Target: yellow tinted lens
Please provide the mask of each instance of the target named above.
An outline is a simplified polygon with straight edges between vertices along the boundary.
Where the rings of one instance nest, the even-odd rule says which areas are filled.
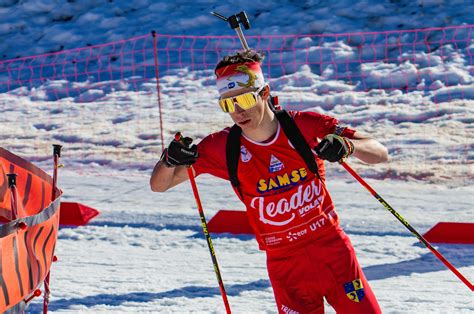
[[[224,98],[219,100],[219,104],[222,110],[225,112],[233,113],[235,110],[235,102],[238,103],[239,107],[244,110],[250,109],[251,108],[255,106],[257,102],[254,93],[245,93],[247,94],[238,95],[234,97],[228,98]]]
[[[221,108],[224,112],[229,112],[231,113],[235,111],[234,103],[233,102],[232,98],[224,98],[226,99],[221,99],[219,100],[219,104]]]
[[[245,94],[239,95],[235,97],[235,99],[238,104],[242,109],[246,110],[251,108],[256,105],[256,98],[253,93],[247,93]]]

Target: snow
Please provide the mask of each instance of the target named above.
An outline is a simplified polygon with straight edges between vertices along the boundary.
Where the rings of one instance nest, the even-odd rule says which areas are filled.
[[[80,202],[100,210],[101,214],[89,226],[61,229],[57,246],[58,261],[51,270],[51,313],[223,313],[224,309],[189,183],[185,183],[164,194],[151,193],[148,186],[149,175],[161,151],[161,141],[157,135],[159,114],[156,104],[156,81],[128,75],[122,80],[112,76],[105,84],[90,77],[78,81],[50,80],[31,88],[21,87],[0,95],[0,145],[51,171],[50,144],[58,141],[64,145],[59,185],[64,191],[64,200]],[[321,69],[303,65],[281,75],[272,72],[270,82],[282,103],[304,110],[311,110],[332,115],[382,142],[390,151],[391,161],[374,167],[350,159],[350,163],[418,232],[423,233],[440,221],[474,222],[474,154],[474,87],[471,42],[443,46],[435,51],[421,44],[413,50],[394,51],[392,56],[400,63],[374,62],[362,64],[362,74],[367,77],[367,86],[351,84],[342,79],[350,70],[335,63],[354,55],[368,61],[385,53],[378,36],[351,35],[350,41],[325,42],[322,46],[307,49],[314,63],[323,60],[330,63]],[[187,1],[65,1],[0,1],[0,60],[94,45],[149,34],[153,28],[160,34],[191,35],[234,35],[223,22],[208,13],[213,10],[228,16],[245,9],[253,27],[245,33],[251,41],[252,35],[313,34],[273,39],[294,47],[305,47],[321,39],[312,35],[394,30],[473,24],[474,3],[459,0],[407,1],[242,1],[233,5],[205,0]],[[328,185],[341,218],[342,225],[351,238],[362,266],[385,313],[474,313],[474,302],[471,292],[382,206],[338,165],[328,165]],[[231,123],[230,118],[216,110],[213,70],[184,68],[167,71],[160,79],[166,142],[178,129],[198,140]],[[251,236],[233,236],[213,234],[213,241],[232,310],[236,313],[277,313],[265,266],[265,256]],[[219,209],[243,209],[227,182],[203,175],[197,181],[206,216],[209,220]],[[469,280],[474,281],[474,251],[472,245],[435,245]],[[390,43],[410,39],[414,34],[393,32],[389,37]],[[42,310],[39,298],[31,304],[28,312],[37,313]],[[293,51],[281,55],[281,63],[292,59]],[[401,91],[408,83],[416,85],[413,90]],[[356,50],[361,43],[368,44],[364,50]],[[185,40],[169,44],[190,45]],[[461,30],[458,38],[467,38]]]
[[[61,175],[61,186],[67,187],[66,199],[82,202],[100,210],[101,214],[89,226],[61,229],[57,250],[60,260],[52,269],[53,300],[51,307],[54,313],[80,312],[93,313],[144,312],[165,313],[176,312],[223,313],[224,309],[206,243],[200,227],[198,214],[188,182],[164,194],[149,194],[146,177],[110,178],[106,176],[80,176],[66,170]],[[469,313],[473,311],[472,293],[424,247],[387,211],[359,185],[347,175],[343,179],[328,182],[342,220],[342,225],[351,238],[361,263],[384,311],[388,313]],[[213,235],[213,242],[231,307],[235,313],[275,313],[272,293],[266,272],[264,254],[257,249],[256,241],[250,236],[233,236],[225,235]],[[439,221],[474,221],[472,206],[474,199],[471,187],[447,188],[443,186],[413,182],[395,182],[391,180],[368,180],[370,184],[416,229],[422,233]],[[206,176],[197,181],[208,220],[220,209],[243,209],[226,182]],[[465,275],[472,280],[474,273],[474,252],[471,245],[436,245],[437,249]],[[33,313],[41,305],[36,303],[31,306]]]

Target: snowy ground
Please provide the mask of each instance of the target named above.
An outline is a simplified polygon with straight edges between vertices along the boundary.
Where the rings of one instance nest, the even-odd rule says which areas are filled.
[[[55,93],[78,82],[50,80],[32,89],[25,86],[0,95],[0,145],[46,169],[51,170],[51,143],[62,143],[64,147],[59,185],[64,191],[64,200],[80,202],[100,210],[101,214],[89,226],[61,229],[57,246],[58,263],[54,264],[51,273],[51,311],[57,313],[224,313],[223,306],[189,185],[184,184],[165,194],[151,193],[148,186],[149,174],[161,151],[156,100],[156,82],[148,79],[134,87],[129,76],[122,81],[103,82],[108,88],[101,91],[101,84],[90,84],[90,103],[73,97],[53,98]],[[305,66],[270,81],[282,103],[332,115],[379,140],[389,148],[391,158],[389,163],[370,167],[355,161],[350,162],[395,209],[422,234],[439,221],[474,222],[474,93],[473,42],[458,45],[446,45],[428,54],[424,51],[403,52],[407,62],[374,62],[361,65],[359,69],[368,79],[368,92],[359,85],[336,79],[339,72],[329,65],[320,74]],[[383,1],[240,1],[235,6],[206,0],[188,1],[92,1],[0,0],[0,60],[99,44],[147,34],[153,29],[162,34],[191,35],[235,35],[222,22],[207,12],[214,10],[226,16],[246,9],[252,24],[248,35],[328,34],[364,31],[380,31],[474,24],[472,1],[453,0]],[[385,313],[474,313],[473,294],[372,197],[339,167],[330,166],[328,183],[346,231],[350,235],[364,269]],[[161,78],[165,141],[177,130],[198,139],[229,124],[231,119],[218,111],[210,72],[182,68],[165,72]],[[275,306],[265,267],[265,257],[251,237],[214,235],[213,240],[231,306],[235,313],[275,313]],[[207,177],[199,177],[198,184],[208,220],[220,209],[243,209],[227,183]],[[439,245],[439,249],[465,276],[474,282],[474,247],[470,245]],[[403,85],[405,80],[413,85],[410,92],[380,90],[376,86],[381,82]],[[336,58],[355,54],[356,48],[334,42],[331,46]],[[27,312],[39,313],[42,307],[36,299]]]
[[[472,136],[474,116],[474,79],[472,29],[468,28],[409,33],[352,36],[351,43],[343,37],[322,39],[314,36],[321,33],[394,30],[410,27],[457,26],[474,23],[469,11],[473,4],[456,1],[399,1],[375,2],[367,0],[355,4],[348,2],[310,1],[299,4],[288,1],[281,4],[244,1],[240,4],[247,11],[254,27],[245,34],[272,35],[307,34],[311,35],[284,40],[282,48],[294,47],[295,51],[280,51],[276,42],[265,62],[274,63],[269,72],[277,72],[281,68],[292,68],[281,75],[267,73],[271,87],[285,108],[316,111],[334,116],[343,122],[381,141],[390,150],[391,162],[370,168],[361,168],[362,174],[372,178],[414,179],[450,186],[474,184],[474,140]],[[64,144],[67,165],[81,173],[102,173],[104,168],[113,171],[149,173],[161,151],[159,116],[155,78],[138,76],[140,71],[120,80],[100,81],[100,71],[92,65],[85,66],[90,78],[74,80],[73,72],[64,78],[56,75],[56,71],[70,71],[70,67],[60,67],[68,60],[80,57],[111,65],[109,56],[95,60],[93,55],[126,48],[120,46],[95,50],[91,55],[72,52],[60,54],[57,58],[0,63],[0,91],[5,91],[11,82],[12,90],[0,95],[1,133],[0,144],[44,167],[48,166],[52,142]],[[29,1],[4,1],[0,9],[0,30],[4,31],[5,41],[0,43],[0,51],[31,52],[48,51],[58,40],[71,49],[84,40],[83,46],[117,40],[111,33],[127,38],[143,35],[122,21],[150,26],[156,14],[171,13],[170,19],[159,25],[158,33],[164,34],[235,35],[223,22],[209,14],[212,9],[230,16],[228,6],[206,1],[179,1],[174,4],[138,0],[125,3],[111,1],[106,4],[97,4],[91,1],[68,1],[56,6],[52,1],[33,0]],[[212,131],[216,131],[231,123],[229,117],[216,111],[216,93],[211,67],[201,57],[199,48],[204,43],[194,38],[181,42],[179,38],[169,46],[183,46],[184,51],[166,50],[167,59],[194,66],[172,66],[159,73],[165,145],[176,130],[198,140]],[[126,51],[125,55],[115,56],[114,69],[122,63],[133,64],[133,55],[142,53]],[[230,40],[214,38],[208,46],[228,46]],[[356,62],[364,54],[376,57],[376,62]],[[58,67],[38,66],[40,62],[57,63]],[[42,37],[31,46],[32,34]],[[16,81],[21,77],[25,86],[18,87]],[[17,26],[24,32],[19,35],[14,32]],[[303,64],[310,55],[313,64]],[[29,86],[33,77],[42,79]],[[140,40],[129,45],[145,45]],[[399,40],[403,46],[391,46]],[[259,45],[254,37],[249,43]],[[344,65],[346,58],[354,61]],[[187,46],[193,41],[197,41],[195,46]],[[315,24],[326,27],[315,29]],[[359,52],[359,43],[365,47]],[[8,40],[14,35],[20,38]]]
[[[198,214],[189,184],[182,185],[165,194],[155,194],[148,191],[147,178],[80,177],[66,171],[61,174],[60,183],[66,192],[64,198],[85,203],[100,210],[102,214],[86,227],[61,229],[57,250],[59,261],[52,267],[52,282],[53,296],[51,308],[54,313],[82,312],[87,313],[177,313],[184,312],[207,313],[223,313],[224,309],[206,243],[200,229]],[[360,261],[385,313],[474,313],[473,294],[374,199],[348,175],[343,180],[329,181],[329,188],[333,195],[345,229],[353,241]],[[275,313],[274,302],[265,267],[265,255],[257,249],[255,240],[248,236],[213,235],[213,241],[231,306],[235,313]],[[409,222],[420,232],[425,232],[438,221],[474,221],[472,206],[474,199],[471,187],[448,188],[415,182],[401,182],[369,180],[370,184]],[[227,182],[206,177],[197,180],[208,220],[219,209],[241,209]],[[474,251],[472,245],[438,245],[438,249],[470,280],[474,280]],[[39,310],[39,303],[34,303],[30,309],[33,313]]]

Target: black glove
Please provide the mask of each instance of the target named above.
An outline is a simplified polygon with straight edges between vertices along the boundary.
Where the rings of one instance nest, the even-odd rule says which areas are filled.
[[[330,134],[325,136],[319,144],[314,149],[318,155],[319,158],[332,162],[336,162],[341,160],[347,157],[353,153],[354,147],[353,143],[349,139],[334,134]]]
[[[185,166],[189,166],[195,163],[198,157],[197,146],[195,145],[190,146],[193,140],[188,137],[182,137],[178,136],[179,140],[175,139],[171,142],[167,148],[163,152],[160,161],[164,162],[167,167]]]

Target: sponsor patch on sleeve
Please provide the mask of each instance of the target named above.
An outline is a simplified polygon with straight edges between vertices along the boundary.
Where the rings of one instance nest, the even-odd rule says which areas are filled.
[[[362,283],[362,282],[359,278],[349,282],[345,283],[344,285],[344,289],[348,298],[352,301],[355,302],[359,302],[363,299],[364,295],[365,295],[364,290]]]

